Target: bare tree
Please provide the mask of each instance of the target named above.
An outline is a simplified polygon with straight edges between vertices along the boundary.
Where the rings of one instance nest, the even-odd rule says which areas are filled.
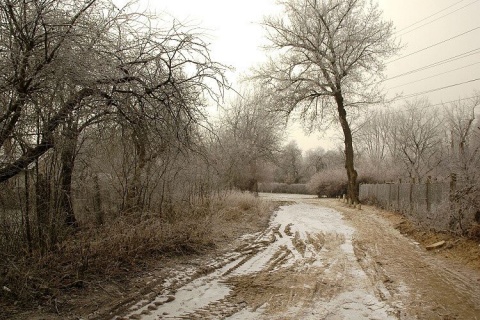
[[[322,147],[318,147],[318,148],[310,150],[307,151],[305,156],[304,167],[305,174],[308,179],[316,173],[320,172],[326,166],[324,157],[326,152]]]
[[[90,181],[90,187],[97,190],[94,211],[98,213],[102,202],[100,198],[105,178],[90,168],[92,158],[81,158],[83,172],[75,177],[79,154],[86,145],[94,155],[98,145],[83,144],[103,128],[111,130],[126,152],[117,156],[134,165],[125,180],[125,206],[139,211],[145,208],[148,198],[165,176],[161,169],[158,175],[150,174],[158,163],[169,163],[160,169],[171,168],[171,159],[178,149],[186,150],[196,142],[198,127],[205,119],[203,110],[208,101],[221,99],[225,85],[224,66],[211,60],[207,44],[198,30],[173,22],[156,27],[149,23],[154,16],[133,12],[127,7],[119,9],[109,0],[72,1],[46,0],[5,0],[0,3],[0,102],[0,179],[3,190],[14,185],[7,183],[24,173],[25,199],[23,219],[30,248],[37,246],[47,250],[57,241],[56,231],[65,226],[77,226],[78,218],[75,208],[75,186],[80,185],[78,177],[88,171],[92,175],[82,182]],[[29,214],[36,214],[36,226],[30,226]],[[30,229],[38,228],[37,238],[32,238]]]
[[[303,166],[304,164],[302,152],[295,140],[292,140],[281,150],[279,155],[276,160],[276,163],[279,169],[280,180],[288,184],[299,183],[302,176]]]
[[[444,154],[447,172],[451,173],[454,178],[452,182],[451,188],[449,213],[450,217],[450,227],[453,229],[457,228],[464,233],[468,233],[473,237],[478,238],[480,234],[478,226],[480,223],[480,203],[479,199],[480,193],[480,130],[477,111],[480,101],[478,96],[473,98],[460,100],[444,105],[444,111],[445,125],[444,130],[448,139],[448,151]]]
[[[424,99],[411,102],[407,102],[404,110],[391,116],[395,117],[395,122],[392,127],[390,133],[395,141],[397,154],[392,155],[403,163],[404,170],[409,173],[409,177],[414,178],[419,182],[424,179],[438,168],[443,161],[442,154],[444,143],[444,138],[442,134],[443,122],[439,114],[431,110],[430,103]]]
[[[281,131],[283,126],[278,116],[269,112],[266,107],[268,105],[270,97],[258,91],[245,91],[242,95],[237,97],[225,111],[221,118],[221,122],[219,132],[220,149],[216,151],[220,163],[223,168],[221,170],[231,186],[244,190],[256,191],[258,181],[261,176],[261,169],[265,162],[272,162],[280,148],[280,142],[283,136]]]
[[[319,120],[323,122],[338,119],[343,132],[345,149],[345,166],[348,178],[348,196],[353,201],[358,201],[358,193],[356,183],[357,174],[354,164],[354,149],[347,111],[353,112],[354,108],[379,100],[379,94],[377,85],[384,69],[384,59],[394,54],[399,49],[392,39],[393,28],[391,23],[383,21],[377,5],[365,0],[285,0],[279,2],[284,6],[285,17],[268,17],[264,20],[274,57],[256,73],[266,86],[270,88],[275,98],[275,108],[288,116],[296,110],[303,119],[314,121]]]
[[[390,161],[392,158],[392,154],[395,154],[395,140],[391,138],[396,136],[391,132],[394,127],[394,121],[395,119],[383,111],[369,112],[369,113],[367,118],[363,124],[359,126],[354,139],[360,154],[369,161],[375,164],[386,161]]]
[[[480,103],[480,99],[477,95],[477,97],[461,101],[452,102],[444,107],[446,125],[446,129],[450,134],[450,157],[454,171],[460,171],[467,172],[478,156],[475,136],[475,121],[476,116],[475,111],[478,107]]]
[[[7,181],[40,160],[50,150],[59,151],[61,156],[59,209],[65,217],[66,225],[75,225],[71,188],[78,137],[89,126],[103,121],[128,126],[137,159],[129,194],[132,202],[140,203],[140,177],[144,176],[148,160],[154,162],[159,149],[170,141],[179,141],[182,146],[189,146],[194,128],[205,119],[202,110],[208,98],[218,99],[223,92],[223,65],[211,61],[207,45],[195,29],[185,27],[175,22],[164,28],[155,28],[146,22],[153,17],[132,12],[127,8],[120,10],[108,0],[92,0],[84,2],[51,0],[41,1],[6,0],[0,4],[0,66],[2,70],[0,81],[0,100],[5,107],[0,110],[0,182]]]

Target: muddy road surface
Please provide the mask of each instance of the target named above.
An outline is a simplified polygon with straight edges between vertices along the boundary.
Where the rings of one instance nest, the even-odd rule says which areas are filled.
[[[289,201],[272,215],[270,227],[263,232],[245,236],[229,251],[217,258],[172,270],[171,276],[143,299],[133,303],[112,315],[111,319],[344,319],[480,319],[480,274],[462,265],[443,260],[429,252],[413,241],[402,235],[386,220],[367,207],[359,211],[348,207],[336,200],[321,200],[306,196],[276,196],[276,200]]]

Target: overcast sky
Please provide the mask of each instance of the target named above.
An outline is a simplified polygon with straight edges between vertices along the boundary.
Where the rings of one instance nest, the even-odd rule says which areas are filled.
[[[401,40],[405,47],[395,59],[387,64],[387,78],[392,78],[383,84],[391,97],[399,93],[409,97],[424,92],[431,102],[435,104],[472,96],[475,88],[480,88],[480,58],[480,22],[478,18],[480,11],[480,0],[378,0],[380,7],[384,12],[384,18],[393,22],[397,31],[396,36]],[[264,43],[263,30],[259,24],[263,16],[280,12],[274,0],[174,0],[168,1],[140,0],[140,5],[158,13],[167,13],[176,19],[203,28],[210,37],[212,55],[215,60],[234,67],[236,72],[228,74],[233,83],[240,74],[247,72],[250,67],[262,62],[265,54],[260,47]],[[319,142],[318,135],[304,136],[296,132],[293,137],[304,150],[326,144],[324,140]],[[426,67],[440,61],[439,65],[419,71],[414,70]],[[448,59],[455,60],[447,63],[441,62]]]

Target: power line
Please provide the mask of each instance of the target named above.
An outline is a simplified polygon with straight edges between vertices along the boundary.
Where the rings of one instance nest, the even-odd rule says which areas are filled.
[[[477,98],[480,98],[480,95],[476,95],[474,96],[473,96],[465,98],[460,99],[452,100],[445,102],[438,103],[436,104],[430,105],[430,107],[433,107],[442,105],[454,102],[466,100]]]
[[[411,30],[402,33],[398,36],[402,36],[412,32],[423,27],[439,20],[443,18],[459,11],[478,2],[480,0],[476,0],[464,6],[446,14],[439,17],[433,20],[419,26]],[[463,2],[463,0],[462,0],[451,6],[450,6],[443,10],[436,13],[439,13],[461,2]],[[434,14],[416,23],[414,24],[416,24],[425,20],[435,15],[436,14]],[[409,27],[402,29],[403,30],[408,28]],[[397,34],[398,32],[394,33]]]
[[[389,90],[401,87],[415,83],[432,78],[442,75],[452,72],[467,68],[468,67],[475,65],[480,64],[480,60],[479,62],[474,63],[461,67],[457,68],[447,71],[440,73],[414,81],[400,85],[394,87],[386,88]]]
[[[469,51],[467,51],[462,53],[455,56],[444,59],[425,66],[415,69],[408,71],[404,73],[393,76],[386,79],[383,81],[388,81],[394,79],[404,76],[419,72],[425,70],[444,64],[451,62],[471,56],[480,53],[480,47],[477,48]]]
[[[476,30],[480,29],[480,25],[479,27],[474,28],[457,35],[454,36],[445,40],[438,42],[427,47],[421,49],[414,52],[400,57],[393,60],[387,62],[386,64],[388,64],[405,58],[424,51],[431,48],[435,47],[439,45],[447,42],[467,34]]]
[[[446,10],[447,10],[452,7],[455,6],[460,3],[464,1],[465,0],[460,0],[454,4],[447,7],[433,14],[422,19],[395,32],[396,33],[398,33],[422,22]]]
[[[399,97],[392,100],[391,101],[391,102],[396,101],[402,99],[408,99],[422,95],[434,92],[439,91],[458,86],[463,85],[469,83],[475,82],[480,80],[480,78],[475,78],[477,79],[474,79],[458,83],[453,84],[446,86],[428,90],[416,93],[414,93],[404,96]]]
[[[401,113],[410,111],[413,109],[423,109],[436,107],[448,104],[450,103],[473,99],[479,99],[480,95],[475,95],[469,97],[442,102],[434,104],[420,105],[409,106],[409,108],[407,109],[394,110],[390,110],[383,112],[383,114],[388,115],[398,114]],[[370,122],[375,118],[371,117],[366,121],[366,123]],[[391,100],[391,102],[392,102],[397,100]]]

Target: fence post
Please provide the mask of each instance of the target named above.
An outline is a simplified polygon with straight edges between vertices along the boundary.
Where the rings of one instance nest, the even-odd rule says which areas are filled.
[[[426,200],[427,212],[430,212],[431,208],[430,190],[431,178],[431,176],[429,176],[427,177],[426,186]]]
[[[388,191],[387,206],[388,210],[391,210],[391,205],[392,207],[391,202],[392,202],[391,199],[391,184],[386,184],[386,181],[385,183],[387,187],[388,185]]]
[[[411,178],[409,194],[409,213],[410,215],[413,211],[413,189],[415,182],[415,178]]]
[[[400,190],[402,181],[400,178],[397,186],[397,211],[400,211]]]

